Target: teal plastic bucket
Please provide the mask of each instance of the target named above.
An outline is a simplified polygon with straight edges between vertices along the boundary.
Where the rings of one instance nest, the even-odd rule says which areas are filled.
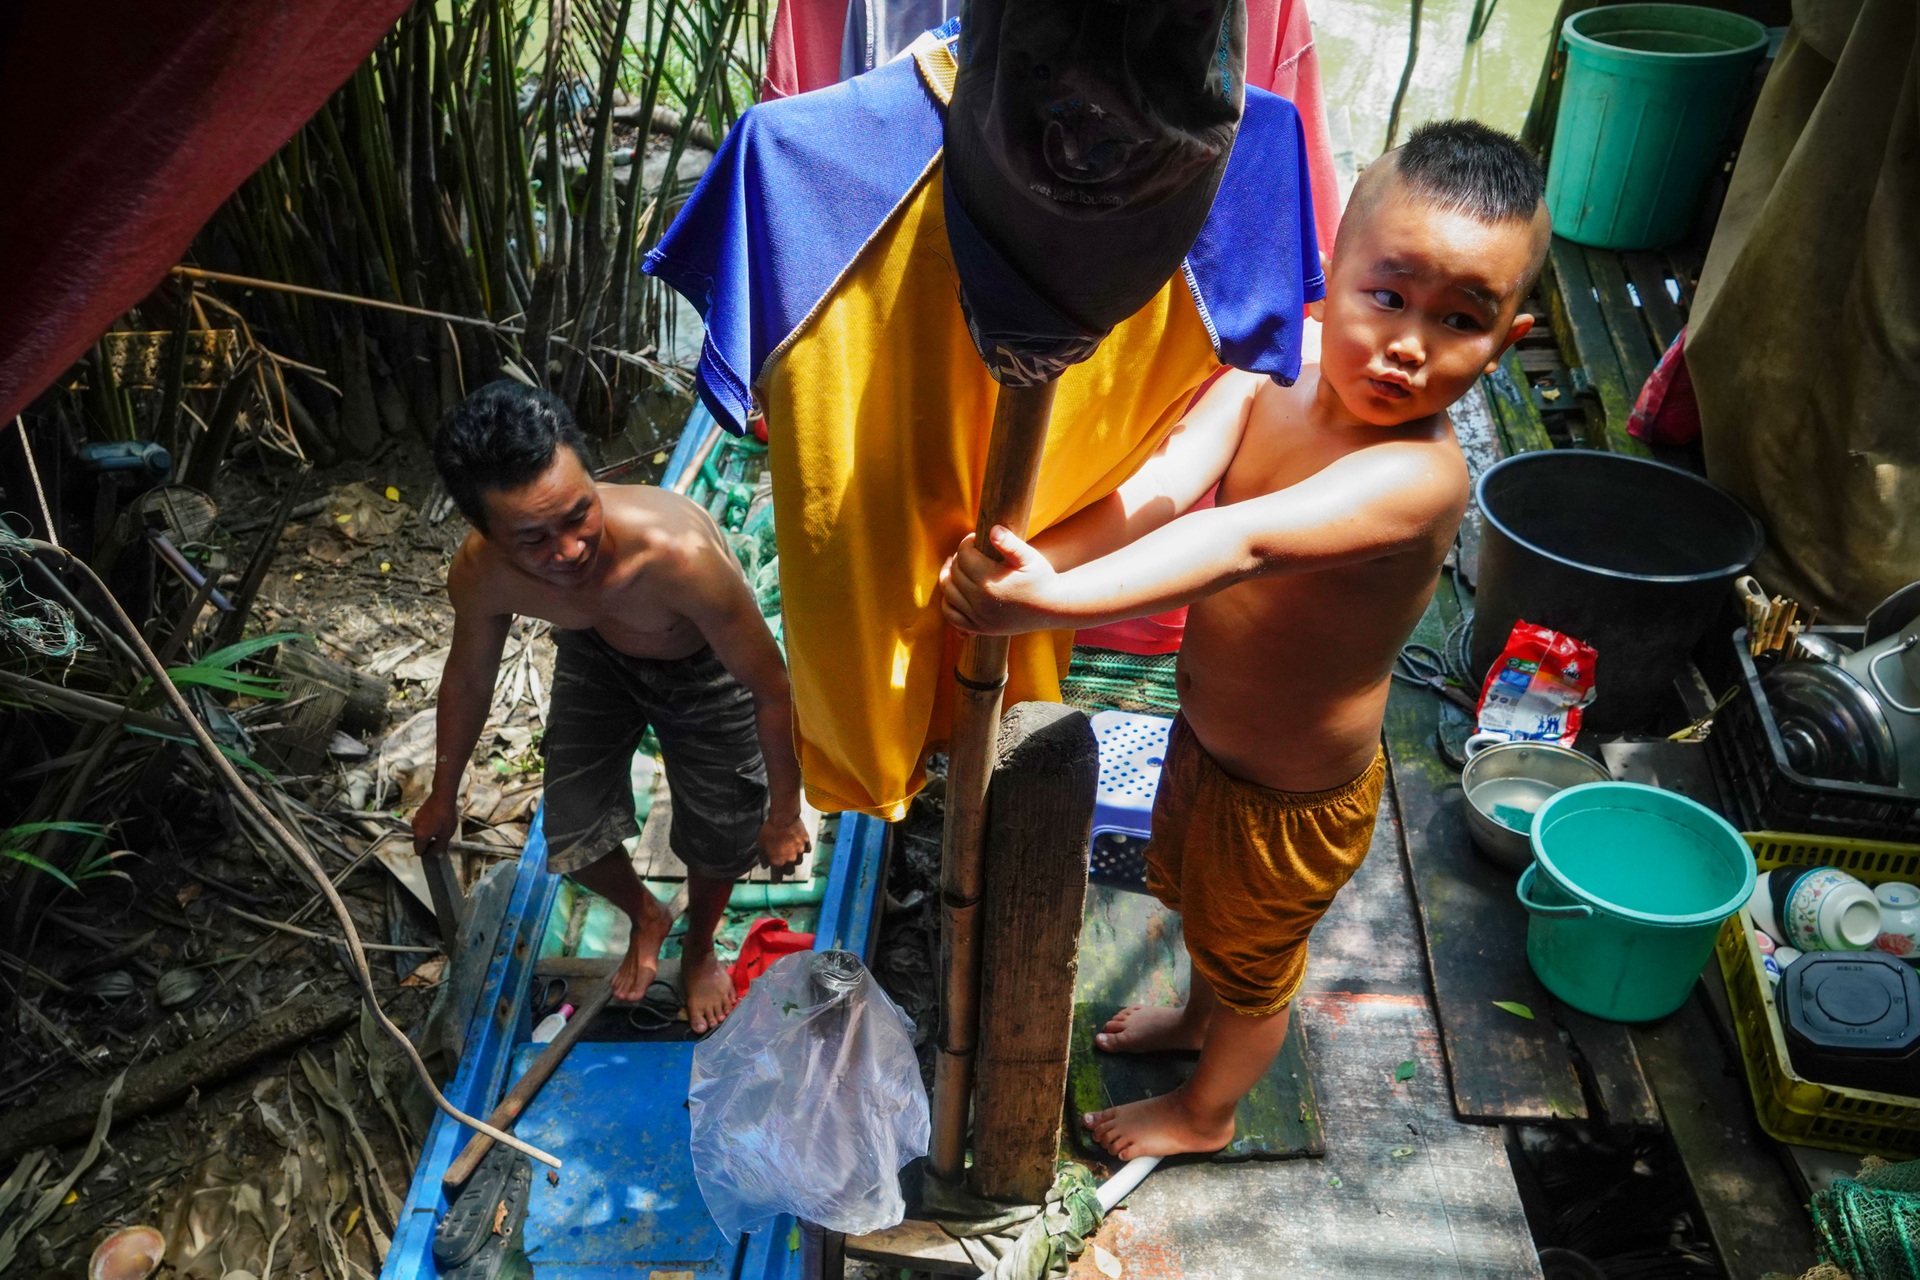
[[[1683,237],[1691,227],[1702,186],[1723,153],[1732,121],[1768,40],[1766,29],[1750,18],[1721,10],[1674,4],[1622,4],[1585,10],[1563,23],[1561,41],[1568,56],[1549,164],[1547,197],[1554,233],[1581,244],[1610,249],[1660,249]]]
[[[1681,1007],[1711,953],[1721,923],[1746,901],[1755,883],[1755,861],[1740,832],[1705,806],[1670,792],[1633,783],[1603,782],[1572,787],[1551,797],[1537,812],[1531,836],[1536,861],[1521,876],[1515,891],[1530,916],[1526,951],[1533,970],[1550,992],[1572,1007],[1601,1018],[1630,1022],[1658,1019]]]

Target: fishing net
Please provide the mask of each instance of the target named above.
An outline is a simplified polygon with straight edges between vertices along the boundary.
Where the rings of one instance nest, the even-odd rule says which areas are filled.
[[[1869,1157],[1855,1178],[1837,1177],[1831,1188],[1814,1194],[1811,1205],[1822,1259],[1842,1269],[1855,1280],[1920,1280],[1920,1160],[1894,1164]]]
[[[1086,646],[1075,646],[1069,670],[1062,682],[1062,700],[1089,714],[1105,710],[1171,716],[1177,712],[1179,705],[1175,676],[1178,654],[1140,655]]]
[[[71,657],[85,646],[69,609],[40,596],[25,584],[22,572],[15,561],[0,558],[0,632],[17,647],[29,649],[49,658]],[[3,523],[8,517],[0,513],[0,552],[22,555],[32,554],[29,543],[8,531]]]

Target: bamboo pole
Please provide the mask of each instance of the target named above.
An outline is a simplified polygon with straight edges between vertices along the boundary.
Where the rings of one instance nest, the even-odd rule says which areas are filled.
[[[969,1109],[978,1028],[983,847],[987,798],[1006,678],[1009,641],[1005,636],[971,636],[963,640],[955,672],[955,694],[947,780],[942,861],[943,1018],[935,1075],[931,1167],[936,1175],[956,1185],[964,1178]],[[1053,379],[1033,386],[999,388],[976,524],[977,545],[982,552],[997,559],[989,534],[998,524],[1025,538],[1057,382]]]

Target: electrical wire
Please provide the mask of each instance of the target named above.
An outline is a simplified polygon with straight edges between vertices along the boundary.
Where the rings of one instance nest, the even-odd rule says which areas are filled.
[[[333,883],[302,840],[293,835],[245,781],[221,751],[120,604],[88,564],[51,543],[0,532],[0,549],[20,553],[51,552],[79,568],[101,596],[151,675],[220,778],[255,818],[312,877],[338,921],[364,998],[379,1025],[404,1053],[437,1108],[456,1121],[558,1170],[563,1165],[557,1157],[458,1109],[442,1094],[408,1035],[386,1015],[376,996],[364,946],[355,923]]]

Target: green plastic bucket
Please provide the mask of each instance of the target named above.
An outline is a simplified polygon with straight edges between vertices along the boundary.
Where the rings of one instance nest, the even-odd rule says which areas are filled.
[[[1720,924],[1746,901],[1756,881],[1753,855],[1737,830],[1705,806],[1670,792],[1633,783],[1601,782],[1572,787],[1551,797],[1537,812],[1531,836],[1536,861],[1521,876],[1515,891],[1530,916],[1526,951],[1533,970],[1548,990],[1570,1006],[1598,1017],[1631,1023],[1661,1018],[1681,1007],[1713,949]]]
[[[1621,4],[1585,10],[1563,23],[1561,40],[1567,59],[1549,166],[1547,197],[1554,233],[1581,244],[1609,249],[1655,249],[1674,243],[1690,230],[1702,186],[1722,153],[1734,114],[1743,100],[1754,65],[1769,41],[1765,28],[1750,18],[1721,10],[1674,4]]]

